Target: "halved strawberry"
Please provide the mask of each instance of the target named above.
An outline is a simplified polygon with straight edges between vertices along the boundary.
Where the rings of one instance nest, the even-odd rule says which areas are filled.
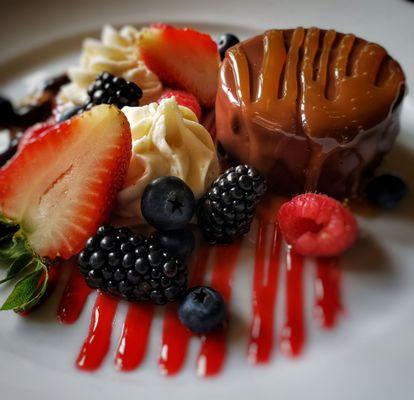
[[[210,107],[214,105],[216,95],[218,72],[220,59],[216,43],[209,35],[187,28],[182,29],[167,25],[157,24],[142,30],[139,40],[139,46],[142,58],[148,67],[159,76],[163,83],[172,87],[184,89],[196,96],[200,103],[204,106]]]
[[[0,171],[0,221],[7,225],[18,225],[18,232],[0,239],[0,260],[7,261],[10,267],[5,280],[13,278],[23,270],[30,271],[16,286],[3,308],[27,309],[31,307],[34,297],[38,297],[40,290],[34,283],[46,269],[44,258],[53,260],[59,257],[67,259],[76,254],[83,248],[87,239],[91,236],[107,217],[115,202],[117,193],[122,186],[129,165],[131,154],[131,137],[129,125],[123,113],[114,106],[101,105],[67,121],[45,130],[33,141],[29,141]]]
[[[22,149],[29,143],[36,140],[41,135],[52,126],[52,124],[47,122],[42,122],[44,123],[38,123],[34,125],[29,128],[24,132],[22,137],[19,142],[18,146],[18,150]]]

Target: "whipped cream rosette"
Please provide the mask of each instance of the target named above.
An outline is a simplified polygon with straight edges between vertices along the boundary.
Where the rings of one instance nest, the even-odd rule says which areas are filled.
[[[59,97],[60,102],[65,103],[72,103],[78,105],[84,104],[87,99],[87,89],[94,81],[99,74],[105,71],[135,83],[141,88],[144,94],[139,104],[147,104],[157,99],[162,91],[162,84],[158,77],[148,68],[140,58],[137,42],[140,32],[131,26],[126,26],[120,29],[119,31],[108,25],[103,28],[100,40],[89,38],[84,41],[82,53],[79,66],[71,68],[67,71],[72,82],[63,87],[60,92]]]
[[[168,98],[160,102],[140,107],[124,107],[122,110],[130,123],[133,143],[132,157],[125,184],[118,196],[118,207],[116,213],[122,220],[123,224],[134,225],[139,224],[142,219],[140,209],[140,200],[145,187],[154,179],[161,176],[177,176],[187,183],[197,198],[202,196],[220,172],[219,164],[214,144],[209,132],[199,123],[195,115],[191,110],[176,103],[175,98]]]

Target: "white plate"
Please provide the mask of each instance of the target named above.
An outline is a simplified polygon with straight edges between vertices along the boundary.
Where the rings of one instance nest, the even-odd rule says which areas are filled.
[[[81,373],[73,367],[74,360],[88,329],[92,297],[80,319],[74,326],[60,326],[54,318],[59,289],[42,309],[29,318],[21,318],[11,313],[0,313],[0,399],[104,399],[117,398],[174,399],[249,398],[318,399],[409,399],[414,391],[414,287],[413,250],[414,240],[412,194],[395,211],[361,221],[364,238],[346,257],[344,264],[344,300],[347,312],[333,332],[319,330],[311,317],[312,292],[311,283],[313,270],[309,266],[306,273],[306,292],[308,340],[304,355],[298,360],[287,359],[277,349],[270,364],[263,367],[252,366],[246,360],[247,325],[249,321],[252,271],[252,246],[246,245],[237,270],[232,308],[237,317],[231,332],[231,340],[226,368],[218,378],[203,380],[196,377],[194,363],[199,343],[194,339],[185,369],[175,378],[166,378],[160,375],[156,362],[158,353],[162,318],[158,315],[152,330],[150,350],[143,365],[130,374],[115,372],[112,357],[126,309],[122,306],[116,317],[111,351],[103,368],[94,374]],[[414,36],[414,5],[403,0],[347,1],[271,1],[211,0],[207,2],[150,0],[117,2],[97,0],[84,1],[74,0],[68,3],[29,0],[7,4],[6,15],[0,26],[0,75],[1,91],[17,99],[35,82],[60,70],[75,60],[83,36],[97,31],[103,23],[129,23],[142,24],[153,21],[166,21],[192,25],[216,35],[227,30],[244,37],[269,27],[320,26],[358,34],[383,44],[403,64],[410,85],[414,85],[414,60],[412,43]],[[410,93],[404,104],[401,135],[384,169],[399,172],[414,188],[414,98]],[[284,306],[280,297],[277,308]],[[278,318],[277,333],[281,324]]]

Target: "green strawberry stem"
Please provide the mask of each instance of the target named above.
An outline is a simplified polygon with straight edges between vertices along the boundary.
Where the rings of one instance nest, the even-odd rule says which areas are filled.
[[[49,276],[46,262],[33,251],[20,227],[0,214],[0,263],[7,268],[5,277],[0,280],[0,284],[13,280],[17,280],[14,288],[0,309],[1,310],[13,310],[17,312],[27,311],[38,303],[43,296],[46,290]]]

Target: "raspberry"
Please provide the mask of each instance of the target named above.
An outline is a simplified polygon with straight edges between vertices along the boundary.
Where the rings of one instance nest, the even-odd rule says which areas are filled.
[[[314,256],[327,257],[336,256],[342,253],[350,247],[356,240],[358,227],[355,217],[339,202],[325,195],[307,193],[295,197],[280,208],[278,215],[278,220],[281,231],[287,241],[297,253],[307,256]]]
[[[199,120],[201,116],[201,108],[199,103],[196,97],[190,93],[184,91],[176,90],[168,90],[162,94],[158,100],[158,104],[162,100],[168,98],[175,97],[176,101],[179,105],[184,106],[192,110]]]

